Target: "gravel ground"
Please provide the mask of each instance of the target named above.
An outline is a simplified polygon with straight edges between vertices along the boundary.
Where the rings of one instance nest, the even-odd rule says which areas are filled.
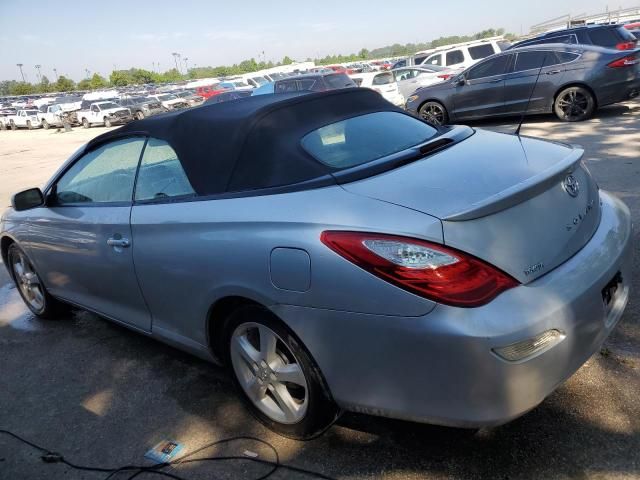
[[[335,478],[434,479],[471,478],[530,479],[623,479],[640,478],[640,337],[638,232],[634,236],[635,261],[634,292],[622,320],[599,354],[594,355],[576,374],[530,413],[504,426],[481,430],[476,433],[350,414],[346,414],[319,439],[300,443],[274,435],[252,419],[239,403],[225,371],[82,311],[58,321],[39,321],[27,313],[3,268],[0,272],[0,429],[7,428],[64,455],[73,463],[109,466],[146,463],[142,455],[161,439],[174,439],[183,443],[187,453],[209,442],[236,435],[252,435],[272,443],[284,463],[318,471]],[[589,167],[602,188],[616,193],[630,206],[636,226],[640,223],[640,103],[629,103],[604,109],[592,120],[578,124],[561,124],[548,117],[532,117],[523,129],[524,134],[584,145]],[[11,191],[44,183],[66,157],[89,138],[103,132],[103,128],[60,133],[49,131],[0,132],[0,205],[7,205]],[[44,465],[35,451],[0,434],[0,479],[103,479],[107,474],[74,471],[63,465]],[[267,472],[267,467],[244,461],[223,461],[172,467],[172,473],[188,478],[254,479]],[[248,450],[267,460],[273,458],[267,448],[249,440],[208,449],[206,455],[241,455]],[[480,123],[473,126],[510,132],[518,119]],[[280,469],[272,478],[310,478],[301,474]]]

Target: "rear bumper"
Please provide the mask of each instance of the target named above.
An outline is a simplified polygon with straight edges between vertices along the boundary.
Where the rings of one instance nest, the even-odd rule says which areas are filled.
[[[595,90],[599,106],[602,106],[625,101],[637,97],[640,93],[640,72],[629,71],[627,77],[619,79],[618,81],[611,81]]]
[[[467,309],[439,305],[430,313],[422,317],[393,317],[280,305],[272,308],[296,333],[314,357],[323,373],[335,400],[343,409],[377,415],[445,425],[474,427],[504,423],[532,409],[580,367],[600,346],[619,320],[628,300],[631,271],[631,227],[629,210],[622,202],[601,191],[602,215],[600,226],[592,238],[574,257],[536,281],[507,291],[483,307]],[[567,336],[551,348],[524,361],[509,362],[492,353],[492,349],[530,338],[550,329],[558,329]],[[618,272],[622,273],[623,283],[610,314],[605,314],[601,291]]]

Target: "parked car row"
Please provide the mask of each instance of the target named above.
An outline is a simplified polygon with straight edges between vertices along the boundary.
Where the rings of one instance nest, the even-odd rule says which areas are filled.
[[[637,42],[629,30],[618,25],[591,25],[544,34],[517,44],[499,53],[490,56],[439,84],[422,87],[407,97],[406,109],[435,125],[489,117],[547,113],[553,113],[562,121],[580,121],[589,118],[597,108],[633,98],[640,94],[640,52]]]

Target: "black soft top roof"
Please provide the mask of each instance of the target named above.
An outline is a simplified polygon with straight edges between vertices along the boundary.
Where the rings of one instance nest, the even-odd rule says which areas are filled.
[[[88,144],[89,149],[115,138],[134,135],[145,135],[167,141],[175,151],[197,195],[211,195],[284,186],[321,178],[332,180],[331,173],[337,171],[317,161],[300,146],[300,139],[306,134],[323,126],[348,118],[378,111],[402,111],[385,100],[377,93],[368,89],[350,88],[328,92],[305,94],[278,94],[254,96],[217,104],[208,104],[188,110],[173,112],[130,123],[120,128],[97,137]]]

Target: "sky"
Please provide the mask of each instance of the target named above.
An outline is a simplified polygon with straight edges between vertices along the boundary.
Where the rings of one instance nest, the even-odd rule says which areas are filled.
[[[219,2],[200,0],[126,0],[111,0],[107,2],[66,0],[0,0],[0,80],[21,80],[17,64],[22,62],[26,81],[36,82],[36,64],[41,65],[41,73],[54,81],[54,70],[77,81],[86,76],[86,70],[106,76],[114,69],[141,68],[167,70],[175,65],[172,52],[180,53],[189,67],[227,65],[251,58],[271,60],[277,62],[286,55],[297,60],[341,53],[346,54],[396,43],[425,42],[441,36],[470,34],[489,28],[503,28],[512,33],[528,32],[531,25],[565,14],[599,13],[606,10],[607,2],[592,0],[434,0],[328,0],[312,1],[290,0]],[[640,0],[619,0],[608,7],[612,9],[640,6]]]

